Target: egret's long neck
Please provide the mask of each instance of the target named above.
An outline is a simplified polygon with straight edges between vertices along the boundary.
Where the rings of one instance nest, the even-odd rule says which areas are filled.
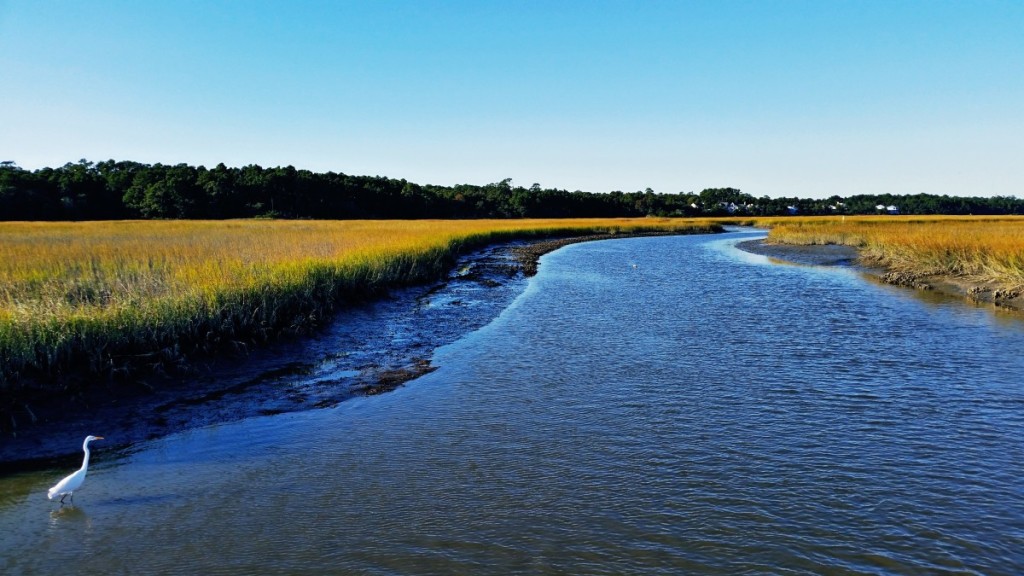
[[[88,465],[90,456],[90,452],[88,446],[88,442],[83,444],[84,456],[83,463],[81,468],[86,469]]]

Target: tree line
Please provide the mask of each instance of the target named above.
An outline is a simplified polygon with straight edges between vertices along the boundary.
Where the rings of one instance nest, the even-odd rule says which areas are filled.
[[[874,214],[894,206],[903,214],[1024,214],[1024,200],[1012,196],[956,197],[924,194],[908,195],[863,195],[817,199],[754,197],[734,188],[709,188],[700,192],[656,193],[650,188],[642,191],[598,193],[513,185],[511,179],[484,185],[461,184],[453,186],[424,185],[380,176],[355,176],[332,172],[317,173],[288,166],[269,168],[253,165],[241,167],[149,164],[111,160],[96,163],[83,160],[56,168],[24,169],[11,162],[0,163],[0,220],[213,219],[265,217],[335,219],[618,217],[671,216]]]

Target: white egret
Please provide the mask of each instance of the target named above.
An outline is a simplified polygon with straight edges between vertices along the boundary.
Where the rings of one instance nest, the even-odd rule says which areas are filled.
[[[88,445],[91,441],[105,439],[101,436],[96,436],[88,435],[83,442],[84,459],[81,468],[63,479],[48,491],[48,498],[52,500],[59,495],[61,504],[63,504],[66,496],[71,495],[73,503],[73,492],[81,487],[84,481],[89,463],[90,453]]]

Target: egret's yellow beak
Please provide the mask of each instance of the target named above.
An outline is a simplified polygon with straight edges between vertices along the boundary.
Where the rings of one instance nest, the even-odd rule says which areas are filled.
[[[98,440],[102,440],[105,438],[101,436],[96,436],[95,439]]]

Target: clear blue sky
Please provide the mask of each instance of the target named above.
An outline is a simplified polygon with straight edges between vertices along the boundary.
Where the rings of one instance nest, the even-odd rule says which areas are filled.
[[[659,192],[698,191],[706,187],[735,186],[753,195],[819,197],[865,193],[919,193],[1024,196],[1024,0],[998,1],[622,1],[270,1],[196,2],[0,0],[0,158],[31,169],[85,159],[239,166],[252,163],[403,178],[423,184],[488,183],[512,177],[515,184],[595,191],[654,189]]]

